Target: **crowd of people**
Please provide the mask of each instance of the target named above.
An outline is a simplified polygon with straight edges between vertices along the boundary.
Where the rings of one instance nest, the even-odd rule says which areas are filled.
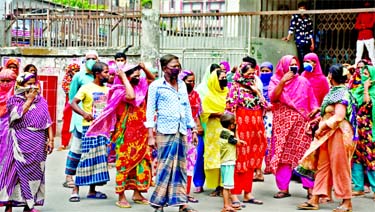
[[[320,204],[333,201],[333,194],[342,201],[334,212],[353,211],[352,196],[361,196],[370,186],[375,195],[375,145],[372,139],[374,128],[372,124],[375,110],[371,102],[375,100],[375,70],[370,61],[361,60],[353,66],[337,64],[329,67],[328,76],[324,76],[318,57],[315,53],[304,54],[303,61],[292,55],[284,55],[275,66],[267,60],[259,65],[254,58],[246,56],[238,66],[231,67],[227,61],[209,65],[199,85],[195,86],[195,74],[193,70],[183,70],[178,57],[169,54],[160,58],[161,77],[141,63],[135,64],[128,62],[125,53],[117,53],[114,60],[100,61],[97,51],[88,51],[85,56],[85,69],[80,71],[80,65],[72,63],[66,67],[62,85],[66,98],[59,150],[69,150],[66,160],[64,186],[72,190],[69,202],[81,202],[79,187],[90,186],[86,198],[97,199],[108,199],[107,195],[96,189],[109,181],[109,163],[113,163],[116,170],[115,191],[118,196],[115,205],[121,208],[133,207],[124,191],[133,190],[131,199],[134,204],[150,205],[157,212],[162,212],[164,207],[177,206],[180,212],[196,212],[190,204],[200,201],[190,193],[194,184],[196,194],[210,188],[212,197],[223,197],[223,212],[239,210],[249,204],[264,204],[253,193],[253,182],[264,181],[264,174],[274,174],[277,190],[273,197],[278,199],[290,197],[289,186],[293,176],[300,178],[307,200],[296,207],[305,210],[318,210]],[[0,72],[0,142],[1,149],[0,174],[0,206],[5,206],[5,211],[10,212],[13,207],[24,207],[24,211],[38,211],[35,207],[44,204],[45,163],[47,156],[54,150],[54,138],[47,102],[41,95],[36,65],[28,64],[21,74],[19,62],[11,58]],[[155,187],[151,196],[147,198],[143,195],[151,186]]]

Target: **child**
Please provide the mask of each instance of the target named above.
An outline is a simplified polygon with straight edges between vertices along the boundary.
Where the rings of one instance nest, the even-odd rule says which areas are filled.
[[[223,128],[222,132],[220,134],[220,149],[221,171],[221,176],[223,187],[224,187],[223,192],[224,208],[223,206],[222,212],[232,212],[239,209],[241,208],[233,208],[230,202],[230,189],[234,189],[234,173],[236,157],[236,145],[244,143],[244,142],[235,138],[234,134],[236,127],[235,116],[231,114],[223,114],[220,119],[221,124]]]

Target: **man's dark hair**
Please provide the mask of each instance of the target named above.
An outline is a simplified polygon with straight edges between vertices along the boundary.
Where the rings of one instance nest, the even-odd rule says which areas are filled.
[[[126,54],[122,52],[119,52],[115,54],[115,59],[122,58],[124,58],[126,60],[127,58]]]
[[[227,129],[230,125],[235,123],[235,116],[232,114],[228,113],[224,113],[220,118],[220,122],[222,126],[223,127]]]
[[[168,65],[168,63],[175,59],[177,60],[180,59],[176,56],[171,54],[167,54],[160,58],[160,62],[161,66],[162,69]]]
[[[297,7],[299,8],[304,7],[306,10],[307,8],[307,2],[303,1],[302,1],[298,3]]]
[[[106,63],[102,62],[98,61],[100,62],[96,62],[92,68],[92,71],[91,69],[93,76],[94,74],[94,77],[95,79],[97,74],[102,72],[104,69],[104,67],[108,67],[108,65]]]

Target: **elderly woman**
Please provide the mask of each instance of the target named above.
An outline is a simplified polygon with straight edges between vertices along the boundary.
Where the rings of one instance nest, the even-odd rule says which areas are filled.
[[[355,91],[354,96],[358,104],[359,108],[357,115],[358,130],[359,138],[353,157],[352,174],[352,178],[354,185],[353,191],[353,195],[356,196],[364,195],[364,172],[366,171],[369,182],[371,187],[374,194],[373,198],[375,201],[375,156],[373,153],[375,150],[375,141],[373,140],[374,136],[375,128],[374,122],[375,116],[375,107],[372,105],[375,101],[375,86],[371,84],[375,81],[375,67],[371,66],[365,66],[361,71],[362,82],[359,87]]]
[[[0,72],[0,96],[3,98],[0,98],[0,127],[1,125],[0,134],[0,156],[1,158],[4,154],[6,149],[6,140],[8,136],[9,128],[8,121],[9,117],[9,113],[7,113],[6,103],[11,96],[13,95],[14,87],[17,75],[11,70],[9,69],[5,69]],[[0,162],[0,166],[1,168],[1,164]]]
[[[352,211],[352,207],[351,198],[352,194],[351,189],[351,158],[355,149],[356,129],[356,112],[355,99],[346,87],[345,84],[347,78],[341,65],[335,65],[329,68],[328,78],[332,86],[329,92],[324,99],[321,109],[321,119],[319,123],[319,127],[315,134],[315,138],[310,147],[306,152],[301,162],[301,167],[305,168],[305,174],[315,177],[315,182],[311,199],[307,202],[300,204],[297,208],[307,210],[315,210],[319,209],[319,198],[329,196],[333,186],[336,197],[343,200],[339,207],[333,210],[335,212],[343,212]]]
[[[187,159],[187,193],[188,201],[194,203],[199,201],[190,195],[191,185],[192,179],[194,175],[194,182],[197,192],[201,191],[198,189],[203,189],[204,179],[203,154],[203,129],[200,123],[200,115],[202,112],[202,107],[201,100],[197,91],[194,90],[195,84],[195,76],[193,71],[187,70],[183,70],[179,75],[180,79],[185,82],[186,85],[193,117],[196,124],[197,131],[198,137],[198,144],[194,143],[193,144],[192,133],[189,129],[187,138],[188,142]]]
[[[5,66],[5,68],[10,69],[18,76],[20,67],[19,60],[15,58],[9,58],[6,63]]]
[[[274,198],[282,198],[291,196],[289,192],[289,185],[292,175],[292,171],[298,164],[304,153],[308,148],[311,142],[311,138],[305,133],[305,126],[309,120],[308,114],[319,106],[309,82],[305,78],[298,75],[299,64],[298,60],[295,56],[287,55],[281,58],[277,65],[275,74],[271,79],[269,86],[269,94],[270,100],[273,105],[273,135],[275,147],[275,151],[271,161],[271,168],[276,177],[276,183],[279,190],[274,196]],[[306,178],[302,178],[303,187],[312,189],[313,183]]]
[[[237,196],[242,194],[244,192],[243,203],[262,204],[261,200],[256,200],[251,193],[254,173],[255,169],[260,169],[261,167],[267,144],[266,139],[263,118],[264,110],[267,104],[262,94],[261,87],[255,78],[255,64],[247,62],[243,62],[234,77],[234,81],[228,93],[227,100],[226,110],[234,114],[236,118],[237,128],[236,133],[239,139],[245,141],[244,145],[237,146],[237,157],[235,166],[234,183],[234,189],[231,190],[233,206],[238,208],[241,205]]]
[[[29,211],[36,212],[35,206],[44,205],[45,183],[45,163],[47,155],[52,153],[54,146],[52,128],[51,126],[52,122],[48,110],[48,106],[46,100],[39,95],[36,85],[35,75],[28,73],[22,73],[17,78],[15,89],[15,95],[10,97],[7,103],[7,110],[10,115],[9,120],[9,132],[11,136],[8,137],[7,149],[5,155],[2,159],[3,167],[0,176],[0,205],[6,206],[6,211],[12,211],[12,206],[23,206],[25,211]]]
[[[226,105],[226,97],[228,92],[227,85],[226,72],[221,71],[220,67],[212,72],[208,80],[207,85],[209,90],[207,94],[204,98],[202,104],[203,108],[203,112],[201,118],[202,123],[206,126],[204,137],[205,146],[204,151],[204,165],[206,180],[206,184],[207,188],[216,188],[216,190],[210,194],[213,196],[219,196],[221,192],[222,188],[220,185],[220,147],[218,142],[221,130],[220,117],[224,113]]]
[[[320,106],[325,96],[329,91],[329,85],[327,79],[324,75],[321,68],[320,62],[318,56],[314,53],[309,53],[304,56],[304,71],[301,75],[306,78],[310,83],[312,87],[317,101],[319,105]]]

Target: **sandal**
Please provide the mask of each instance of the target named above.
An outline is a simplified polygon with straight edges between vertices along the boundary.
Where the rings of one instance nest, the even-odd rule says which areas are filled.
[[[263,202],[254,198],[252,198],[248,200],[243,200],[243,203],[247,203],[252,204],[262,205],[263,203]]]
[[[189,195],[187,197],[188,202],[194,203],[198,203],[199,201],[199,200]]]
[[[319,210],[319,205],[314,204],[307,202],[305,202],[296,207],[300,210]]]
[[[69,202],[80,202],[80,198],[78,193],[77,195],[75,192],[75,194],[71,194],[70,199],[69,197]]]
[[[359,196],[364,196],[365,194],[365,192],[363,191],[352,191],[352,196],[356,197]]]
[[[94,194],[88,194],[87,197],[89,199],[107,199],[107,195],[101,192],[98,191]]]
[[[126,200],[124,201],[118,201],[114,204],[118,207],[121,208],[131,208],[131,205]]]
[[[188,206],[181,208],[180,206],[179,211],[180,212],[198,212],[198,211],[189,206]]]
[[[280,191],[276,193],[273,197],[277,199],[286,198],[286,197],[290,197],[292,195],[290,193],[286,192],[284,192]]]
[[[343,206],[339,206],[332,211],[334,212],[352,212],[352,209],[351,208],[347,208]]]
[[[326,197],[323,197],[319,198],[319,203],[322,204],[333,203],[334,201],[330,198]]]
[[[132,199],[134,203],[139,204],[145,205],[149,205],[149,202],[146,198],[142,197],[141,199]]]
[[[222,208],[221,212],[236,212],[236,210],[234,208],[230,207],[225,207],[223,208]]]
[[[236,209],[237,210],[241,210],[239,209],[244,208],[247,206],[239,201],[233,201],[232,203],[232,207]]]
[[[72,179],[68,180],[66,180],[63,184],[62,183],[63,187],[68,188],[74,188],[75,186],[74,180]]]

